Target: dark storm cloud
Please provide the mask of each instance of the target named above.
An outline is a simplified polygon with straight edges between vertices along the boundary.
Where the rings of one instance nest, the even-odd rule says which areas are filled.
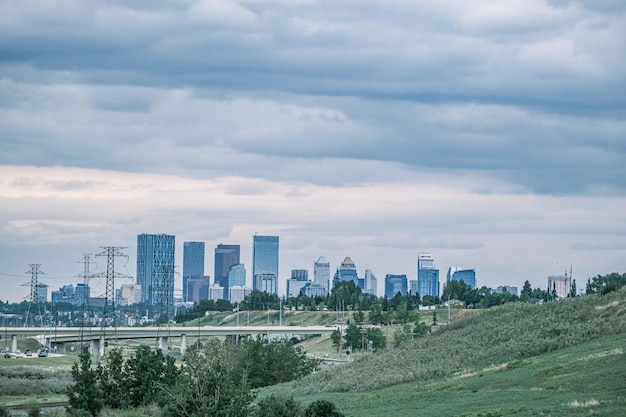
[[[342,171],[342,160],[398,163],[412,170],[487,174],[527,191],[543,193],[625,192],[626,78],[626,18],[622,2],[511,1],[507,2],[461,1],[316,2],[242,1],[81,2],[67,0],[52,4],[11,0],[0,6],[0,109],[4,164],[66,165],[136,171],[239,174],[294,181],[351,183],[357,176]],[[323,174],[306,166],[305,161],[340,161]],[[359,172],[362,182],[375,180],[381,171]]]

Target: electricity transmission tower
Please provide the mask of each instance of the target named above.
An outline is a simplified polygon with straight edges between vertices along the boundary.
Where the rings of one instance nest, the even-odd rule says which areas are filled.
[[[117,328],[115,314],[115,291],[114,284],[115,278],[132,278],[129,276],[115,272],[115,257],[122,257],[128,260],[128,255],[121,252],[121,249],[126,249],[126,247],[114,247],[102,247],[104,251],[95,255],[97,257],[106,256],[107,262],[107,267],[106,272],[93,275],[93,277],[106,277],[106,287],[102,321],[102,331],[104,335],[104,328],[112,325]]]
[[[90,270],[90,265],[95,263],[91,258],[92,254],[88,253],[83,253],[83,260],[77,263],[83,263],[84,266],[83,273],[78,276],[83,278],[83,294],[81,302],[82,306],[81,335],[81,351],[82,353],[85,328],[85,319],[89,317],[89,289],[90,277],[91,279]]]
[[[38,269],[42,264],[29,264],[30,270],[25,273],[31,273],[30,288],[30,292],[29,303],[27,313],[25,319],[24,325],[27,327],[29,325],[31,310],[36,303],[38,312],[40,319],[40,326],[43,319],[41,314],[41,310],[37,291],[40,286],[39,281],[39,275],[45,273]]]

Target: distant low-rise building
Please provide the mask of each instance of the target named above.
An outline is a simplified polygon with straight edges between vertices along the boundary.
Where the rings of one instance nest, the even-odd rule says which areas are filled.
[[[548,289],[549,295],[555,295],[559,298],[566,298],[569,294],[571,290],[571,278],[566,273],[563,275],[553,275],[548,277]]]
[[[508,292],[509,293],[518,296],[518,287],[505,285],[506,286],[499,286],[493,289],[493,292],[498,293]]]

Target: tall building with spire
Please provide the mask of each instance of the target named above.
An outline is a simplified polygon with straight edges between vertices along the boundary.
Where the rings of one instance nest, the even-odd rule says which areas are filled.
[[[159,234],[144,234],[137,235],[137,284],[141,285],[142,295],[142,302],[146,304],[153,305],[162,303],[168,305],[173,305],[174,297],[174,271],[175,235]]]

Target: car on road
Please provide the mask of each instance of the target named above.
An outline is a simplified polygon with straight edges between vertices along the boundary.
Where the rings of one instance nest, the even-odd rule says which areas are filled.
[[[38,357],[48,357],[51,352],[52,351],[48,348],[40,348],[38,351]]]
[[[11,358],[11,354],[9,352],[5,352],[4,354],[4,358]]]
[[[25,356],[30,357],[32,357],[32,351],[29,349],[25,351]]]

